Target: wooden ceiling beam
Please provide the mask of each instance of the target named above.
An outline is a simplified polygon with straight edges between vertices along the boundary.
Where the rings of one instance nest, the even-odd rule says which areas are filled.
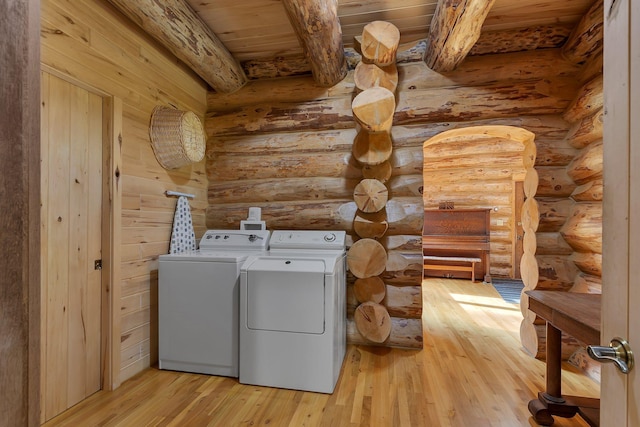
[[[333,86],[342,80],[348,74],[342,41],[342,32],[337,13],[337,0],[283,0],[283,5],[309,62],[314,79],[318,85],[326,87]]]
[[[150,0],[109,0],[114,6],[167,48],[178,58],[184,62],[217,92],[224,93],[230,93],[242,87],[247,81],[243,69],[212,31],[201,20],[185,0],[165,0],[161,2]]]
[[[442,72],[452,71],[463,61],[480,36],[482,26],[495,0],[439,0],[431,22],[425,59],[426,64],[435,71]]]

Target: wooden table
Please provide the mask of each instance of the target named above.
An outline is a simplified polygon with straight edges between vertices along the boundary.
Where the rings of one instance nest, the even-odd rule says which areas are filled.
[[[545,425],[553,425],[553,415],[569,418],[578,414],[593,427],[599,426],[599,399],[562,395],[561,388],[561,337],[562,331],[588,345],[592,344],[599,345],[600,341],[601,294],[585,294],[554,291],[525,291],[529,298],[529,309],[545,320],[547,333],[546,344],[546,391],[538,393],[538,399],[531,400],[528,405],[529,410],[538,424]]]

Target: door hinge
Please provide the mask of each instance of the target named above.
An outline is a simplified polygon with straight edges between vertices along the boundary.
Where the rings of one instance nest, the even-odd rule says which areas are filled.
[[[102,270],[102,260],[100,259],[94,261],[94,269],[97,270]]]

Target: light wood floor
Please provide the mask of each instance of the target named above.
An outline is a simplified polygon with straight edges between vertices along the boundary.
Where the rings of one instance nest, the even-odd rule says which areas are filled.
[[[330,395],[243,385],[234,379],[163,371],[152,368],[127,381],[115,392],[100,392],[49,422],[45,426],[278,426],[403,426],[420,427],[458,426],[471,427],[498,426],[535,426],[527,410],[527,404],[544,386],[544,363],[528,357],[520,348],[518,333],[521,315],[517,305],[504,302],[490,285],[463,280],[429,279],[424,282],[424,349],[419,351],[357,346],[349,346],[342,372],[335,392]],[[563,375],[563,393],[599,397],[599,386],[567,365]],[[573,419],[556,418],[555,426],[588,426],[577,417]]]

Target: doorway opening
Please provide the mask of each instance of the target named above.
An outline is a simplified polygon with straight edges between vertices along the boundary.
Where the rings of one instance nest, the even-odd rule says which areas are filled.
[[[535,258],[535,231],[537,227],[537,206],[534,197],[537,186],[537,174],[534,169],[535,153],[534,134],[524,129],[510,126],[480,126],[450,130],[436,135],[423,143],[423,201],[425,212],[425,222],[423,232],[423,256],[434,254],[442,258],[443,268],[424,270],[425,277],[442,277],[471,279],[472,276],[484,278],[484,282],[490,282],[492,278],[513,279],[522,278],[525,286],[528,278],[534,284],[533,276],[537,269]],[[461,260],[480,260],[473,275],[457,265],[465,263]],[[451,223],[442,223],[435,227],[427,222],[443,217],[450,219]],[[457,267],[449,271],[447,265]]]

